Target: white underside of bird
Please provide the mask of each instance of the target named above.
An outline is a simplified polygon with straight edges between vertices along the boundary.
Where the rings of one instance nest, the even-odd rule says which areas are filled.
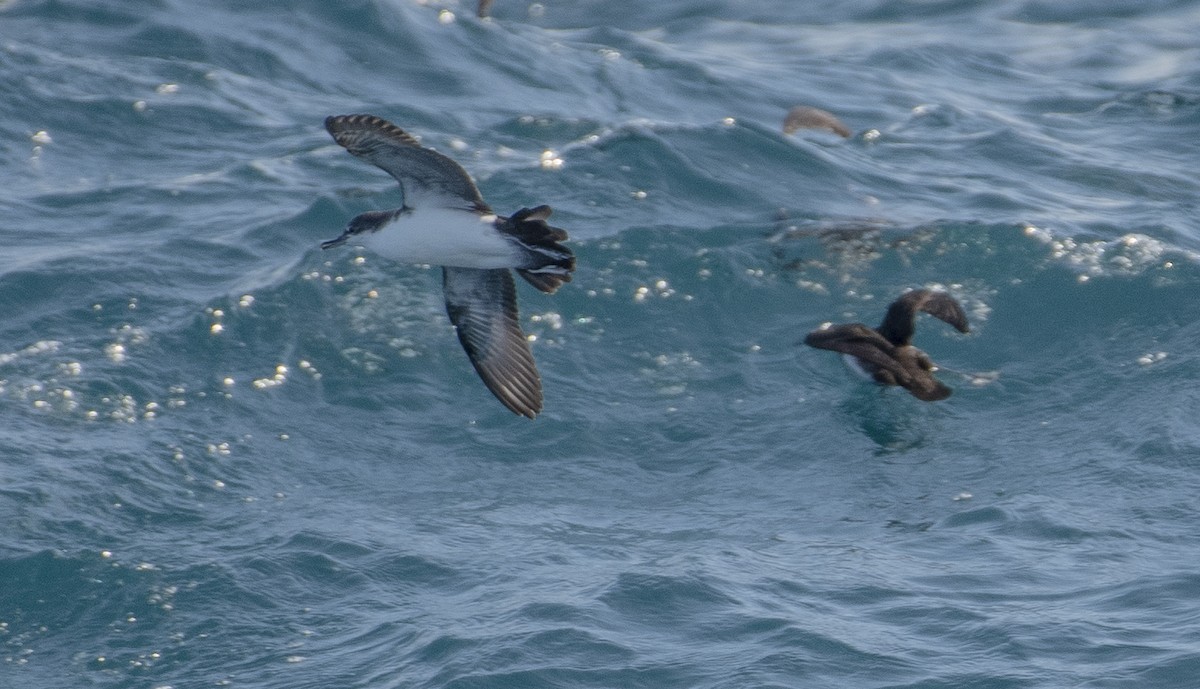
[[[520,246],[496,231],[494,214],[480,214],[474,210],[431,207],[406,209],[395,218],[375,231],[363,233],[352,238],[350,242],[363,246],[384,257],[400,262],[486,269],[511,268],[521,265],[522,252]]]
[[[843,361],[848,369],[857,376],[868,381],[873,380],[872,374],[867,371],[858,357],[848,354],[842,354]]]

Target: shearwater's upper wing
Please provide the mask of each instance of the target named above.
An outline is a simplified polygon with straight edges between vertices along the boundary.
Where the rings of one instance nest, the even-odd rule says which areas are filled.
[[[804,339],[804,343],[813,347],[851,355],[886,369],[893,369],[897,367],[895,347],[874,330],[862,324],[854,323],[850,324],[833,325],[810,332]]]
[[[359,114],[326,117],[325,126],[336,142],[353,154],[383,169],[397,180],[404,191],[405,205],[414,208],[422,206],[472,208],[484,211],[488,209],[471,177],[458,163],[441,153],[421,146],[415,138],[387,120],[372,115]]]
[[[878,330],[888,341],[897,346],[909,344],[915,331],[915,316],[918,311],[923,311],[951,325],[964,334],[969,331],[967,318],[960,304],[948,293],[925,289],[919,289],[908,292],[897,299],[890,305],[887,313]]]
[[[457,331],[458,338],[484,383],[499,400],[514,413],[533,418],[542,410],[542,392],[540,378],[525,335],[519,326],[515,285],[509,269],[483,269],[443,267],[444,291],[448,314]]]

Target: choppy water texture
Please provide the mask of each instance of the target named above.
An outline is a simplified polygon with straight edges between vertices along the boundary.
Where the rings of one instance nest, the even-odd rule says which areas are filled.
[[[5,248],[0,267],[0,687],[364,687],[929,688],[1194,687],[1200,674],[1200,430],[1198,160],[1200,156],[1200,5],[1186,1],[1087,0],[756,2],[729,0],[496,2],[485,22],[466,1],[242,2],[11,0],[0,4],[0,227]],[[521,286],[522,316],[545,380],[546,412],[534,422],[511,415],[480,385],[446,321],[436,270],[391,263],[358,250],[320,251],[355,213],[399,204],[392,180],[337,148],[320,127],[327,114],[380,114],[464,163],[498,211],[549,202],[580,258],[576,281],[551,297]],[[934,405],[857,381],[834,355],[795,345],[822,321],[877,321],[890,299],[914,286],[945,286],[964,302],[974,326],[968,337],[923,317],[915,341],[948,368],[1000,374],[984,385],[943,372],[955,395]],[[781,132],[785,112],[799,103],[835,113],[854,133]]]

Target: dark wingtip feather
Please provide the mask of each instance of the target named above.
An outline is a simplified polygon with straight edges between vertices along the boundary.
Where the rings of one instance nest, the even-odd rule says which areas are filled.
[[[366,130],[383,134],[402,144],[420,147],[420,143],[411,135],[393,123],[383,118],[369,114],[329,115],[324,122],[325,128],[338,144],[348,148],[354,135],[357,131]]]
[[[541,292],[548,294],[553,294],[564,284],[572,280],[570,273],[553,273],[537,272],[520,269],[517,269],[518,274],[530,284]],[[574,259],[572,258],[568,270],[574,270]]]

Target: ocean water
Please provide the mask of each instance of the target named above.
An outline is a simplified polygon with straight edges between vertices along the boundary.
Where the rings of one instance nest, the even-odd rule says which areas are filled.
[[[0,687],[197,688],[1045,688],[1192,688],[1200,685],[1200,211],[1200,4],[1183,0],[848,0],[496,1],[487,21],[465,0],[248,3],[225,1],[8,0],[0,3],[0,525]],[[575,281],[550,297],[520,284],[521,314],[545,383],[545,412],[533,422],[508,413],[477,380],[446,319],[436,268],[398,264],[358,249],[319,250],[356,213],[400,204],[393,180],[334,145],[321,126],[326,115],[356,112],[385,116],[463,163],[497,211],[547,202],[579,257]],[[915,341],[948,369],[940,373],[955,395],[933,405],[856,380],[833,354],[796,345],[806,332],[828,321],[877,322],[893,297],[916,286],[948,288],[968,309],[970,335],[923,316]],[[834,112],[855,134],[780,130],[787,110],[801,103]]]

